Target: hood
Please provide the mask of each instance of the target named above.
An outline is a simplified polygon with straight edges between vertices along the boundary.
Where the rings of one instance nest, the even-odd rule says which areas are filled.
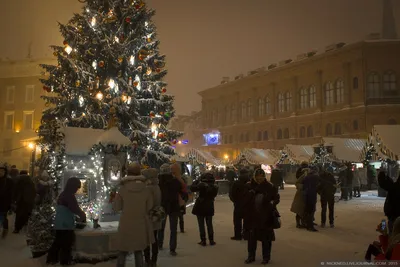
[[[160,174],[170,174],[172,173],[171,169],[171,165],[166,163],[162,165],[161,164],[160,170]]]
[[[9,176],[8,175],[8,171],[6,167],[0,167],[1,170],[2,168],[5,172],[4,176],[2,177],[0,177],[1,178]]]
[[[124,177],[121,181],[121,186],[125,188],[130,192],[139,192],[145,189],[147,185],[145,176],[141,175],[136,175],[138,176],[128,176]]]
[[[146,179],[148,181],[152,184],[154,185],[158,185],[159,184],[158,177],[158,173],[157,169],[153,168],[149,168],[142,171],[142,174]]]
[[[81,186],[81,180],[75,177],[72,177],[68,179],[64,189],[64,192],[72,194],[75,194]]]

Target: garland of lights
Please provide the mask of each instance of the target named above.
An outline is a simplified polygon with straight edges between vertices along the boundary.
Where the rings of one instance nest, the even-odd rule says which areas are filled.
[[[314,158],[311,163],[317,165],[327,165],[327,164],[331,165],[332,163],[332,162],[329,158],[330,154],[328,151],[328,149],[323,145],[325,144],[320,144],[318,147],[317,152],[314,157]]]
[[[281,150],[280,153],[280,157],[277,163],[276,164],[277,166],[282,165],[289,156],[284,150]]]

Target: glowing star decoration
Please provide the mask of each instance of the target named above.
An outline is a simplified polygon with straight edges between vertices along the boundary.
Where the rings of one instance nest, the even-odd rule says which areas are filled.
[[[96,71],[97,67],[97,61],[96,60],[92,62],[92,66]]]
[[[102,100],[103,98],[103,94],[100,92],[99,91],[96,95],[96,97],[98,100]]]
[[[129,60],[130,64],[133,65],[135,64],[135,57],[132,55]]]
[[[96,24],[96,19],[94,16],[91,20],[91,25],[93,28]]]
[[[135,82],[137,83],[136,88],[139,90],[141,90],[141,83],[140,78],[137,74],[135,77]]]
[[[64,49],[67,54],[69,55],[72,51],[73,49],[68,45],[66,45],[65,49]]]
[[[158,125],[154,123],[152,123],[151,128],[152,135],[155,140],[158,136],[158,133],[159,125]]]
[[[80,107],[83,107],[85,102],[83,96],[80,95],[79,97],[79,101]]]

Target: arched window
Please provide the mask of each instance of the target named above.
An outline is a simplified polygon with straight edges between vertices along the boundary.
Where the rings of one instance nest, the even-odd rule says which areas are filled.
[[[260,117],[264,115],[265,115],[264,112],[265,109],[264,104],[264,99],[260,98],[259,100],[258,98],[258,116]]]
[[[231,114],[230,116],[232,121],[236,121],[236,108],[235,104],[232,104],[231,107]]]
[[[330,105],[334,104],[334,87],[332,83],[331,82],[327,82],[325,85],[325,103],[326,105]]]
[[[337,135],[341,135],[342,133],[341,124],[339,123],[335,123],[334,134]]]
[[[303,109],[308,108],[308,103],[309,105],[308,98],[308,93],[306,89],[305,88],[301,88],[300,91],[300,109]]]
[[[247,104],[247,117],[251,117],[253,112],[252,111],[252,107],[253,107],[252,103],[252,99],[248,99]]]
[[[278,96],[278,112],[284,112],[285,110],[285,99],[283,94],[279,93]]]
[[[285,97],[285,111],[291,111],[292,109],[292,96],[291,92],[286,92]]]
[[[270,100],[268,96],[266,96],[265,99],[265,114],[267,115],[271,114],[271,107]]]
[[[307,129],[307,137],[313,137],[313,127],[312,126],[308,126]]]
[[[394,72],[392,71],[388,71],[384,73],[383,78],[383,88],[385,92],[393,92],[397,91],[397,85],[396,76]]]
[[[262,139],[262,131],[258,131],[257,140],[257,141],[261,141]]]
[[[241,105],[241,118],[244,119],[246,118],[246,114],[247,108],[246,102],[242,102]]]
[[[325,133],[326,131],[326,136],[331,136],[332,134],[332,128],[331,124],[327,124],[326,126]]]
[[[268,140],[268,131],[264,131],[263,136],[263,140],[266,141]]]
[[[370,98],[375,98],[379,97],[380,93],[380,78],[378,74],[376,73],[370,73],[367,78],[367,97]]]
[[[284,131],[283,135],[284,139],[289,139],[290,137],[289,133],[289,129],[287,128],[285,128]]]
[[[316,107],[316,89],[314,85],[311,85],[309,88],[309,107],[311,108]]]
[[[397,121],[394,119],[392,118],[388,120],[387,124],[390,125],[397,125]]]
[[[336,103],[343,103],[344,101],[344,84],[343,80],[340,79],[336,81]]]
[[[353,130],[358,130],[359,129],[358,120],[354,120],[353,123]]]
[[[278,129],[277,134],[277,139],[282,139],[282,130],[280,129]]]
[[[358,86],[358,84],[359,80],[358,82],[358,77],[353,77],[353,89],[358,89],[359,84]]]
[[[300,138],[305,138],[306,136],[306,131],[305,127],[300,127]]]

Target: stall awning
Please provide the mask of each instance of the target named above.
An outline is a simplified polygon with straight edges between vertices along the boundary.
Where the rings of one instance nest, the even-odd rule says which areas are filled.
[[[289,160],[293,161],[295,163],[299,164],[304,161],[307,162],[311,160],[314,153],[314,149],[312,146],[287,144],[284,148],[283,151],[287,153]]]
[[[388,158],[392,160],[399,160],[400,156],[400,125],[375,125],[373,128],[369,138],[369,143],[373,144],[379,157]]]
[[[239,155],[232,163],[235,165],[239,164],[241,161],[246,160],[248,164],[253,165],[258,165],[262,164],[267,165],[274,165],[279,159],[279,152],[275,150],[271,150],[267,149],[267,150],[253,148],[251,149],[246,149],[242,151]]]
[[[361,139],[334,138],[323,137],[322,141],[325,146],[332,146],[332,153],[333,159],[338,161],[345,162],[354,162],[352,163],[360,162],[360,158],[367,140]]]
[[[218,166],[222,164],[221,161],[214,157],[210,152],[198,150],[196,149],[191,149],[186,156],[186,157],[190,159],[192,157],[198,162],[202,164],[204,164],[208,163],[215,166]]]

